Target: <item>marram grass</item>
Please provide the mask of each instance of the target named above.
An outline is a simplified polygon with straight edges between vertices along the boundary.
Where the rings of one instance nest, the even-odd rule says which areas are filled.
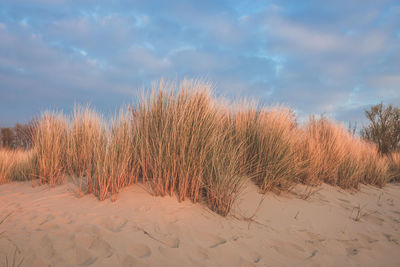
[[[346,189],[350,188],[357,189],[360,183],[382,187],[389,179],[396,180],[400,177],[399,152],[387,158],[380,155],[375,145],[366,142],[345,130],[342,125],[323,118],[312,118],[303,125],[298,125],[291,111],[283,107],[263,107],[246,103],[229,105],[213,96],[209,84],[198,81],[184,81],[180,84],[161,82],[153,86],[152,90],[133,106],[121,110],[117,116],[107,122],[99,114],[89,107],[76,107],[73,116],[69,117],[59,113],[45,112],[36,127],[34,146],[30,151],[18,151],[0,150],[0,183],[34,178],[41,184],[55,185],[63,182],[65,176],[70,175],[78,179],[81,193],[93,193],[101,200],[111,197],[114,201],[120,189],[138,182],[146,184],[155,196],[174,195],[181,201],[188,199],[194,202],[203,202],[212,210],[224,216],[228,214],[247,182],[254,182],[262,193],[288,191],[298,182],[311,186],[326,183]]]

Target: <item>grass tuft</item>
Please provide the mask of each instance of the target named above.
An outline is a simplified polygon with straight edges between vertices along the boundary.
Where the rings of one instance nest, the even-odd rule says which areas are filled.
[[[390,176],[389,181],[392,182],[400,182],[400,152],[393,152],[390,156],[388,160],[389,160],[389,168]]]
[[[35,168],[34,164],[35,160],[35,154],[31,151],[18,150],[0,149],[0,184],[7,183],[13,181],[22,181],[29,180]]]
[[[64,115],[60,113],[58,114],[53,114],[49,112],[45,112],[38,124],[38,128],[34,140],[34,149],[37,160],[39,184],[48,184],[52,187],[63,182],[64,172],[66,168],[68,136],[68,122]]]

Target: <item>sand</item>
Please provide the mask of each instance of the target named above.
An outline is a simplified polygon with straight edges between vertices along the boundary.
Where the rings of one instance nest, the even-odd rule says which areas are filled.
[[[16,266],[22,261],[21,266],[249,266],[400,266],[400,185],[389,185],[382,189],[362,185],[360,192],[354,193],[323,185],[306,200],[301,199],[297,193],[305,189],[300,186],[296,187],[294,193],[277,196],[271,193],[263,197],[252,184],[245,191],[229,216],[225,218],[213,213],[205,206],[187,201],[180,203],[173,197],[152,197],[141,184],[123,189],[115,202],[108,200],[100,202],[92,194],[79,198],[76,193],[76,186],[70,182],[52,189],[45,186],[32,187],[30,182],[5,184],[0,186],[0,266]]]

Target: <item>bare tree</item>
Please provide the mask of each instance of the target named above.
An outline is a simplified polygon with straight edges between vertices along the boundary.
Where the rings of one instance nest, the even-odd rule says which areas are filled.
[[[14,148],[15,144],[15,135],[13,129],[11,128],[5,127],[7,128],[1,128],[1,141],[2,147],[10,148]]]
[[[15,135],[15,143],[16,147],[21,148],[27,149],[31,148],[33,144],[33,140],[35,132],[37,121],[38,120],[34,119],[29,122],[25,124],[21,124],[17,123],[14,127]]]
[[[374,142],[378,145],[379,150],[382,154],[386,154],[400,149],[400,109],[391,105],[385,106],[381,103],[371,107],[370,110],[365,110],[365,113],[369,121],[369,125],[365,127],[361,130],[361,136],[365,139]]]

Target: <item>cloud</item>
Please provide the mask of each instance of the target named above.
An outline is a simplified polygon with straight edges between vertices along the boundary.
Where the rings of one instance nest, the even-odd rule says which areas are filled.
[[[364,107],[383,101],[400,104],[399,74],[400,70],[400,38],[398,38],[400,5],[393,1],[337,1],[333,2],[307,1],[285,1],[230,2],[220,1],[75,1],[71,2],[42,0],[38,3],[15,0],[4,0],[0,9],[0,93],[6,97],[0,98],[0,124],[21,121],[48,107],[70,109],[75,102],[90,102],[102,110],[113,110],[123,103],[130,101],[136,90],[162,77],[173,79],[192,78],[207,78],[217,85],[217,93],[233,98],[242,97],[253,97],[264,103],[282,103],[288,105],[304,117],[312,113],[325,113],[340,120],[362,120]]]

